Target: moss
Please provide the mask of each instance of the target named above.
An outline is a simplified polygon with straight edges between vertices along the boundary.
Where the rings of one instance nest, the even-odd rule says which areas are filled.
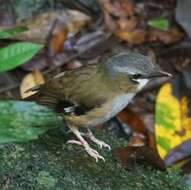
[[[100,161],[97,163],[87,155],[84,152],[80,147],[66,144],[65,140],[70,137],[65,137],[62,131],[55,131],[44,135],[38,140],[22,144],[8,144],[0,145],[0,190],[8,186],[8,190],[42,190],[46,189],[57,190],[61,190],[65,189],[72,190],[82,190],[86,189],[95,190],[113,190],[118,189],[123,190],[145,190],[143,189],[152,190],[187,190],[184,180],[179,171],[175,169],[164,172],[157,171],[149,166],[135,164],[131,170],[127,170],[113,159],[111,152],[104,150],[98,150],[105,158],[107,162]],[[105,139],[113,148],[127,143],[124,139],[116,136],[111,131],[96,134],[101,139]]]
[[[56,184],[57,183],[57,179],[56,179],[52,176],[51,176],[49,172],[45,171],[40,171],[36,179],[39,185],[40,186],[45,187],[43,188],[49,189],[53,188]]]

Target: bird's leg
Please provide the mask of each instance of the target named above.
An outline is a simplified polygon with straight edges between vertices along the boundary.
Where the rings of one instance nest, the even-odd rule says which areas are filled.
[[[100,145],[98,146],[102,149],[104,147],[109,149],[110,151],[111,149],[110,145],[106,144],[105,142],[100,140],[95,137],[90,129],[88,129],[87,133],[81,135],[83,135],[87,137],[93,142],[98,145]]]
[[[86,140],[82,137],[82,133],[80,133],[78,129],[75,127],[71,127],[71,126],[69,127],[74,134],[75,134],[79,141],[75,140],[70,140],[66,142],[72,144],[77,144],[83,146],[86,152],[92,157],[96,159],[96,163],[99,159],[103,159],[101,160],[105,161],[104,157],[101,156],[101,154],[100,156],[98,152],[90,147]]]

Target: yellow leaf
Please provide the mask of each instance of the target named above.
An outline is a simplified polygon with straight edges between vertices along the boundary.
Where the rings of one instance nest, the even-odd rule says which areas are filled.
[[[175,95],[174,96],[172,83],[165,83],[161,88],[158,94],[156,108],[156,121],[155,125],[156,133],[157,146],[159,153],[163,159],[168,152],[168,151],[181,143],[186,140],[190,139],[191,137],[191,119],[188,114],[188,99],[187,97],[182,95],[179,99]]]
[[[31,73],[27,74],[23,79],[20,86],[20,92],[21,96],[23,99],[32,95],[36,93],[37,92],[31,91],[26,91],[29,89],[41,84],[45,83],[44,77],[43,76],[41,72],[37,70],[36,70]]]

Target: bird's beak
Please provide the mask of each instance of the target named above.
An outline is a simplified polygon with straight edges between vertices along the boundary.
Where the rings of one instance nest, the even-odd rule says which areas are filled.
[[[169,73],[161,70],[162,71],[160,71],[153,73],[150,74],[146,77],[149,78],[162,77],[171,77],[173,76]]]

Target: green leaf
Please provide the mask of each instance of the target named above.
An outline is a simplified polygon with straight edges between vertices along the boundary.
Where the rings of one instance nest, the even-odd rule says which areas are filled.
[[[33,102],[11,101],[0,101],[0,111],[1,109],[0,116],[0,143],[13,142],[20,142],[35,139],[41,134],[52,128],[58,127],[63,125],[62,118],[58,117],[58,116],[47,108],[43,106],[37,104]]]
[[[23,26],[18,26],[20,27],[8,28],[4,29],[0,29],[0,39],[4,39],[12,36],[18,33],[19,33],[23,32],[27,30],[27,27]]]
[[[27,61],[31,59],[43,46],[43,45],[31,43],[29,42],[19,42],[14,44],[13,44],[6,47],[2,49],[0,49],[0,72],[8,71],[9,70],[13,69]]]
[[[157,136],[157,142],[161,147],[167,151],[171,148],[170,142],[168,138],[163,137],[159,136]]]
[[[148,25],[155,28],[163,30],[167,30],[169,27],[169,22],[166,18],[162,17],[158,17],[160,18],[155,18],[151,20],[148,21]]]
[[[176,118],[174,117],[172,113],[173,113],[173,109],[171,109],[171,107],[167,104],[162,103],[158,101],[157,100],[156,109],[156,117],[155,121],[157,125],[160,125],[167,129],[175,129],[176,127],[173,122]]]

